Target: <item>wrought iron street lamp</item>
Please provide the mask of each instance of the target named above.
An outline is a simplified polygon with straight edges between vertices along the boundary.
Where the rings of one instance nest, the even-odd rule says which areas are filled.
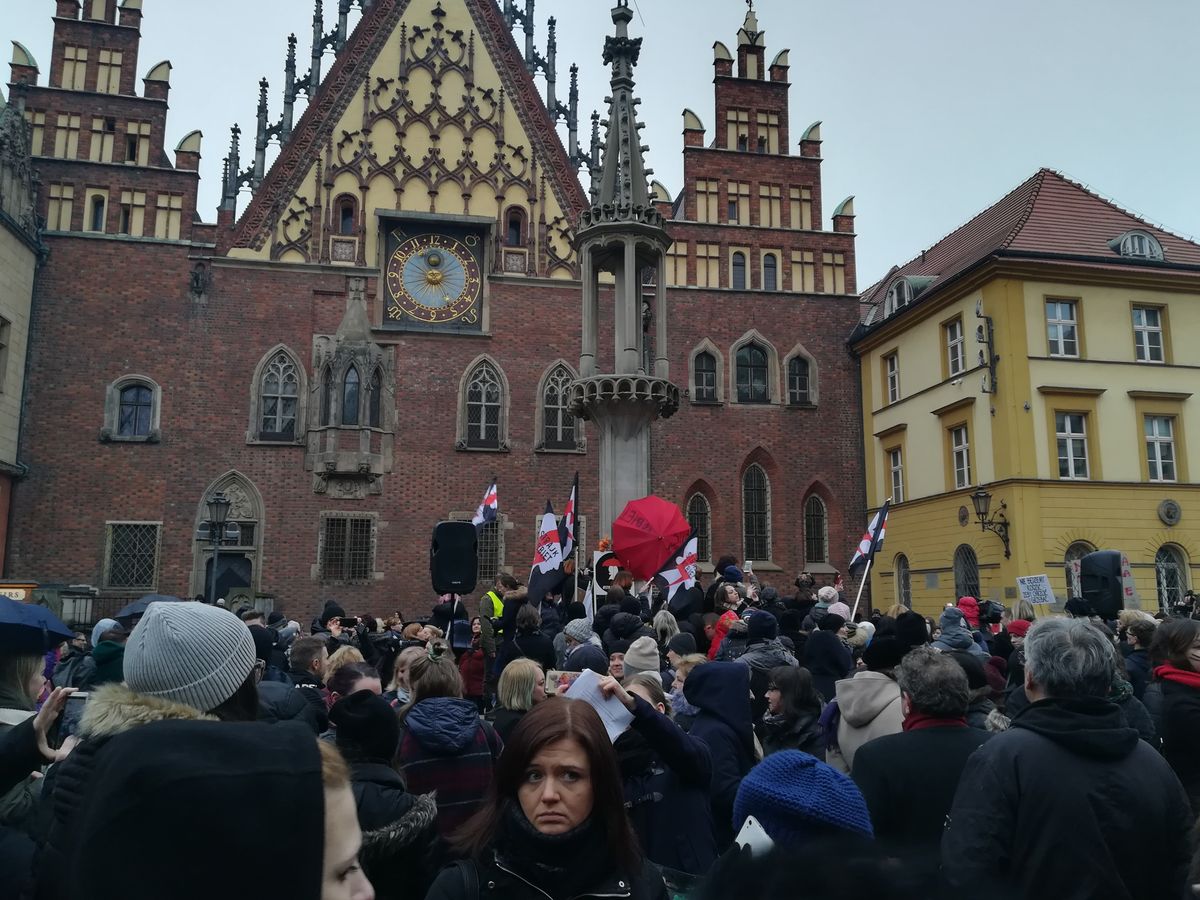
[[[992,495],[981,487],[972,494],[971,498],[978,521],[984,532],[990,531],[996,533],[1003,542],[1006,559],[1011,557],[1009,531],[1010,525],[1004,513],[1006,506],[1005,502],[1001,499],[999,511],[989,517]]]
[[[216,602],[216,585],[218,573],[218,562],[221,543],[225,535],[226,522],[231,505],[230,500],[220,491],[214,493],[208,498],[207,503],[209,526],[209,538],[212,545],[212,567],[209,581],[208,600],[210,605]]]

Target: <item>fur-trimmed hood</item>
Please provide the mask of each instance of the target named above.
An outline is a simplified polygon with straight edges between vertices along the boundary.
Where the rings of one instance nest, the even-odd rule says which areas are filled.
[[[364,833],[360,857],[361,863],[376,892],[377,900],[405,900],[416,897],[424,897],[444,862],[444,849],[436,833],[437,804],[435,792],[416,796],[408,812],[395,822],[385,827]]]
[[[84,738],[107,738],[141,725],[164,720],[215,720],[215,718],[186,705],[159,699],[134,692],[122,684],[107,684],[90,694],[80,721],[80,735]]]
[[[362,856],[365,862],[381,859],[413,843],[431,829],[437,814],[436,791],[416,796],[410,809],[402,818],[383,828],[363,833]]]

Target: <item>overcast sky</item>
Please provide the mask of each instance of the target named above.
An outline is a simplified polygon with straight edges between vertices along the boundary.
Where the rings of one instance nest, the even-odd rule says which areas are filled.
[[[826,228],[834,205],[847,195],[856,195],[860,290],[993,202],[1042,166],[1055,168],[1152,221],[1187,236],[1200,236],[1200,117],[1200,67],[1196,63],[1200,2],[1189,0],[1008,0],[990,3],[948,0],[756,0],[760,25],[766,32],[769,61],[779,49],[790,48],[792,141],[811,121],[822,120]],[[174,63],[167,149],[194,127],[205,132],[200,209],[207,220],[215,219],[221,164],[234,120],[251,135],[250,150],[243,141],[243,164],[250,158],[259,77],[271,80],[271,118],[279,114],[286,35],[300,34],[299,58],[307,59],[313,5],[305,0],[145,0],[139,77],[164,57]],[[713,136],[711,45],[718,39],[733,47],[746,10],[744,0],[636,0],[641,9],[632,30],[645,38],[637,75],[651,168],[674,195],[682,188],[681,111],[686,106],[697,112]],[[537,0],[537,44],[544,52],[547,16],[559,16],[560,96],[565,97],[568,65],[576,60],[581,66],[581,119],[603,103],[608,77],[600,56],[604,35],[611,29],[610,0]],[[41,64],[44,84],[50,55],[54,0],[0,0],[0,47],[19,39]],[[336,20],[337,0],[325,0],[327,27]]]

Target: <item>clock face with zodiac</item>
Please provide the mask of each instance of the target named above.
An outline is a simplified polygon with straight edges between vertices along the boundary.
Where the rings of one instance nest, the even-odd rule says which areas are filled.
[[[385,314],[387,321],[400,323],[406,316],[422,324],[477,325],[481,280],[480,267],[477,257],[479,237],[472,234],[462,236],[461,240],[446,234],[430,233],[407,236],[393,232],[394,244],[386,260],[385,277],[388,292]]]

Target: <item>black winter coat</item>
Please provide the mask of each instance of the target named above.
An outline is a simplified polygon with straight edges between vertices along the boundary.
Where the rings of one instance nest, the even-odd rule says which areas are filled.
[[[1163,754],[1185,789],[1194,814],[1200,814],[1200,690],[1173,681],[1161,680],[1155,683],[1161,686],[1161,728],[1159,733],[1163,743]]]
[[[509,869],[499,857],[493,854],[478,862],[461,862],[443,869],[425,896],[425,900],[524,900],[546,900],[550,896]],[[667,900],[666,888],[660,872],[651,863],[645,863],[640,873],[633,878],[615,873],[587,893],[576,895],[572,900]]]
[[[756,732],[762,745],[764,757],[773,753],[785,750],[798,750],[816,756],[819,760],[824,760],[824,742],[819,729],[819,711],[802,715],[796,719],[787,720],[766,715],[760,718],[756,727]]]
[[[360,828],[364,832],[380,829],[399,820],[411,810],[415,798],[406,790],[399,772],[388,765],[380,763],[357,762],[351,764],[351,787],[354,795]]]
[[[931,870],[936,870],[942,833],[964,768],[970,755],[991,738],[991,734],[969,727],[947,725],[892,734],[869,741],[855,752],[852,777],[866,800],[877,840],[902,845],[904,857],[929,864]]]
[[[556,656],[552,641],[537,630],[518,632],[512,639],[504,641],[499,649],[494,668],[497,679],[508,663],[515,659],[524,657],[535,660],[546,670],[555,668]]]
[[[707,745],[686,733],[642,698],[637,697],[632,726],[615,744],[619,759],[629,817],[646,857],[659,866],[693,875],[704,875],[717,857],[709,794],[712,777],[711,755]]]
[[[375,889],[376,900],[406,900],[424,897],[444,860],[445,850],[435,831],[437,808],[434,794],[411,797],[408,810],[400,817],[383,826],[370,831],[364,830],[360,860],[366,875]],[[357,780],[353,786],[358,800]]]
[[[1011,729],[993,737],[967,760],[942,841],[943,870],[956,896],[1042,898],[1061,900],[1154,900],[1183,897],[1191,855],[1190,836],[1193,819],[1186,795],[1167,762],[1125,725],[1117,706],[1105,700],[1089,698],[1069,700],[1047,699],[1028,706],[1013,719]]]
[[[734,835],[732,823],[734,801],[742,779],[754,765],[754,739],[749,696],[749,668],[739,663],[721,663],[713,662],[694,668],[683,685],[685,700],[699,709],[688,731],[689,735],[705,742],[711,752],[713,775],[711,797],[712,814],[719,852],[729,845]]]
[[[825,701],[834,699],[836,692],[835,685],[838,680],[848,677],[854,667],[853,656],[836,632],[815,630],[809,635],[804,647],[801,664],[808,668],[813,677],[814,686]]]
[[[590,669],[601,675],[607,674],[609,662],[607,657],[601,648],[589,643],[576,647],[568,653],[563,667],[563,671],[574,672],[581,672],[586,669]]]
[[[1135,695],[1138,700],[1142,700],[1147,686],[1152,678],[1152,665],[1147,649],[1139,648],[1130,652],[1125,658],[1126,670]]]
[[[323,722],[327,725],[327,718],[323,711],[310,701],[309,695],[289,682],[270,681],[260,682],[258,686],[258,720],[273,724],[277,722],[295,720],[305,722],[318,736],[324,730],[322,726]]]

